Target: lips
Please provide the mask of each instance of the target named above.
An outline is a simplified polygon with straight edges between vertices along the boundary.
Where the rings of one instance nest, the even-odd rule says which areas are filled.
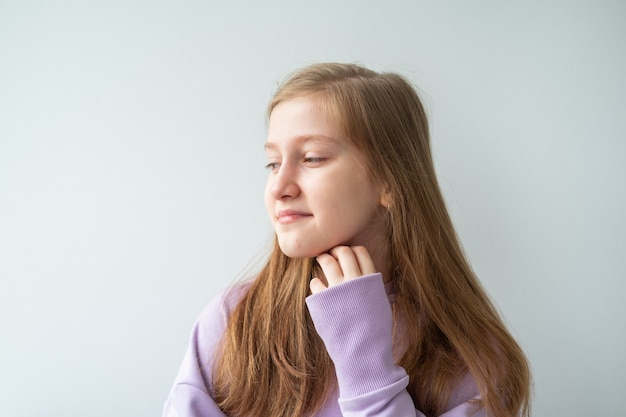
[[[283,224],[287,224],[295,222],[304,218],[311,217],[313,214],[296,210],[286,209],[278,211],[277,218],[278,223]]]

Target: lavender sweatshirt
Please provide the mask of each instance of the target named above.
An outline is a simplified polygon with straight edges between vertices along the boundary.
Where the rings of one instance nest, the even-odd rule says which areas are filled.
[[[424,417],[423,413],[416,409],[406,389],[409,379],[404,369],[394,363],[392,345],[392,314],[390,304],[393,294],[384,286],[381,274],[371,274],[338,285],[308,297],[306,302],[316,328],[323,341],[335,366],[339,390],[329,397],[325,406],[314,416],[319,417],[363,417],[367,416],[388,417]],[[235,292],[224,292],[212,300],[203,311],[193,327],[189,345],[182,364],[164,407],[163,417],[226,417],[213,401],[211,371],[214,361],[213,357],[231,311],[239,298]],[[458,386],[448,402],[448,410],[440,417],[485,417],[484,409],[478,408],[472,399],[478,399],[478,391],[472,378],[468,375]]]

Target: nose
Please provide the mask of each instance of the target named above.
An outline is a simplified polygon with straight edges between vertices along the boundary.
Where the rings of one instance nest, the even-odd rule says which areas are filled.
[[[267,186],[269,192],[273,199],[280,200],[295,197],[299,194],[300,190],[297,181],[296,170],[291,167],[290,164],[282,163],[276,172],[270,174]]]

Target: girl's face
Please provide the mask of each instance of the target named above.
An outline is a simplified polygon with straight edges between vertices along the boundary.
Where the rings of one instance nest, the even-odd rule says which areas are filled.
[[[385,235],[386,225],[382,215],[383,187],[373,184],[368,177],[365,162],[360,154],[343,134],[337,124],[322,112],[317,95],[308,95],[280,102],[273,110],[270,116],[268,137],[265,145],[268,161],[269,175],[265,191],[265,203],[281,249],[289,257],[314,257],[339,245],[364,246],[371,251],[379,247]]]

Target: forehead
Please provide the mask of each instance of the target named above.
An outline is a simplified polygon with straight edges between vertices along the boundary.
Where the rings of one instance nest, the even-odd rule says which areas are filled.
[[[282,101],[275,106],[270,115],[267,142],[269,144],[278,143],[289,140],[302,142],[331,143],[348,142],[339,124],[324,108],[321,98],[317,95],[307,95]]]

